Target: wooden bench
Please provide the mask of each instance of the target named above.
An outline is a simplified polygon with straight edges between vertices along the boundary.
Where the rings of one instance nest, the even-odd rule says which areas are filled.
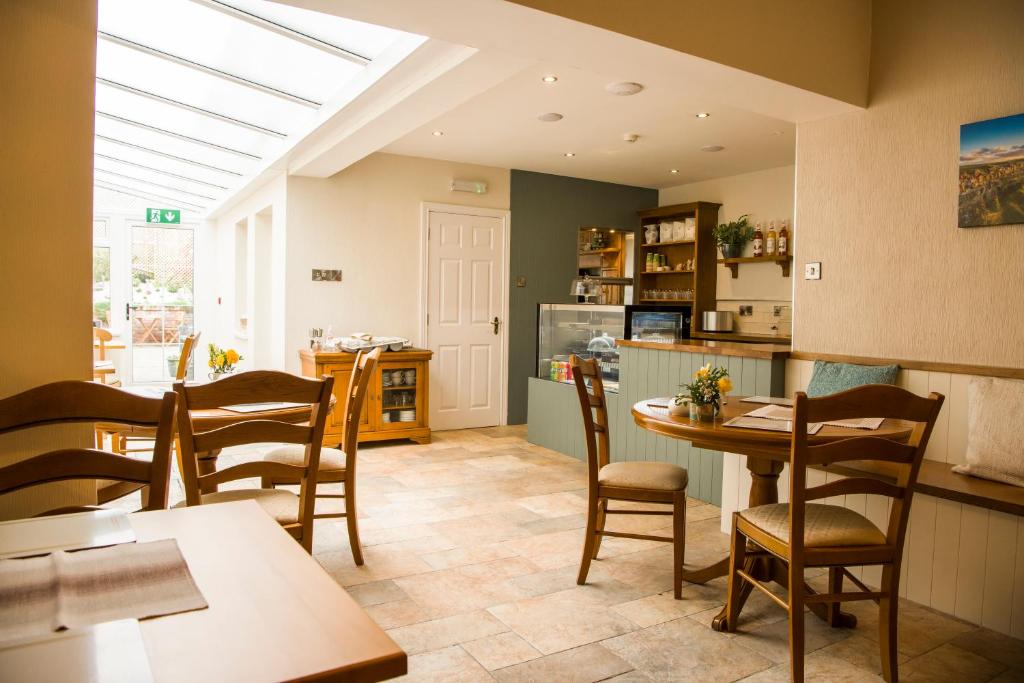
[[[918,493],[1015,515],[1024,516],[1024,488],[953,472],[953,464],[926,460],[922,464],[918,479],[914,491]],[[834,465],[818,468],[824,471],[842,475],[869,476],[883,480],[893,480],[892,474],[883,465],[849,462],[842,465]]]

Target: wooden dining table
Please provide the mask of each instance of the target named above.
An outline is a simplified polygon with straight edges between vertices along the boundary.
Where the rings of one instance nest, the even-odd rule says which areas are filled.
[[[785,464],[789,462],[792,436],[790,432],[783,432],[724,426],[728,420],[748,413],[760,407],[758,403],[742,402],[743,396],[730,396],[713,422],[690,420],[688,416],[671,416],[667,410],[671,398],[650,398],[636,403],[631,411],[636,424],[645,430],[690,442],[694,447],[713,451],[745,455],[751,480],[748,507],[778,503],[778,480]],[[788,583],[788,571],[784,562],[774,557],[747,557],[745,570],[762,581],[773,581],[785,587]],[[727,556],[709,566],[684,572],[684,580],[700,584],[728,574],[729,560]],[[904,421],[887,419],[870,435],[886,439],[906,440],[910,435],[914,424]],[[860,430],[825,425],[815,434],[807,437],[811,445],[836,441],[855,436]],[[840,611],[837,625],[852,627],[856,625],[856,616]],[[726,630],[726,613],[724,608],[712,622],[712,627],[720,632]],[[740,589],[740,606],[744,604],[752,589],[751,582],[743,582]],[[810,604],[809,609],[826,620],[828,606],[824,604]],[[805,589],[808,595],[817,593],[808,585]]]
[[[175,538],[194,580],[209,608],[141,620],[138,628],[153,681],[381,681],[407,673],[407,655],[287,532],[252,500],[128,514],[137,542]],[[66,648],[67,639],[56,632],[53,638],[32,644],[31,650],[20,653],[21,670],[47,671],[50,680],[93,680],[97,661],[143,658],[124,641],[96,638],[94,647]],[[73,523],[74,514],[45,519],[55,536],[60,536],[60,525]],[[39,525],[40,520],[24,520]]]

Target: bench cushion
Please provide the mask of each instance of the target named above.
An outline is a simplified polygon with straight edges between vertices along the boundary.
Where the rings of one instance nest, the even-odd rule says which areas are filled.
[[[895,384],[899,365],[872,366],[820,361],[815,361],[812,374],[806,392],[809,397],[817,397],[829,395],[867,384]]]
[[[1024,381],[982,377],[971,378],[968,388],[968,436],[966,454],[966,464],[953,468],[956,472],[1024,487],[1024,432],[1019,420],[1024,412]]]

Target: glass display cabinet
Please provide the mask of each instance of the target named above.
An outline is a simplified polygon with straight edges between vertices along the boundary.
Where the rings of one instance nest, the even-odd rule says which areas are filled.
[[[574,354],[583,358],[594,358],[599,362],[606,391],[617,392],[619,379],[619,355],[615,340],[624,338],[625,306],[579,304],[538,304],[537,377],[565,383],[573,383],[569,364],[570,356]]]

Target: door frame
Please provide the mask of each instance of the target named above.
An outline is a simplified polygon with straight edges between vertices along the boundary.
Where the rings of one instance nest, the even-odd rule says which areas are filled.
[[[429,327],[427,323],[428,304],[429,246],[428,232],[431,213],[447,213],[468,216],[477,216],[501,219],[504,233],[504,244],[503,275],[500,289],[502,301],[501,308],[502,323],[499,344],[500,349],[499,426],[507,425],[508,390],[509,380],[509,338],[508,331],[510,280],[510,248],[511,214],[510,210],[431,202],[421,202],[420,258],[420,286],[419,337],[423,348],[430,349]]]
[[[124,272],[126,276],[125,301],[129,306],[132,302],[132,260],[133,228],[138,227],[151,227],[192,231],[192,300],[193,332],[197,327],[197,302],[199,298],[197,291],[197,269],[201,221],[191,220],[176,224],[157,224],[146,221],[144,216],[141,220],[134,218],[134,214],[124,214],[122,218],[124,253]],[[134,356],[132,339],[133,327],[130,315],[124,328],[123,341],[125,347],[122,383],[133,386],[170,386],[174,381],[135,381],[133,361]],[[193,363],[198,377],[201,366],[193,355]]]

